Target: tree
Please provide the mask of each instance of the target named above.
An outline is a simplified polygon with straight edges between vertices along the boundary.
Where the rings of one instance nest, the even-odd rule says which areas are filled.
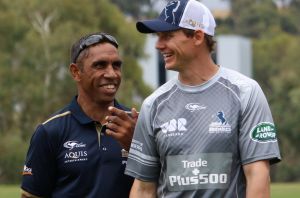
[[[220,34],[224,33],[239,34],[253,40],[253,60],[254,78],[258,81],[266,95],[269,102],[277,129],[279,138],[279,142],[283,158],[282,162],[275,166],[272,172],[272,181],[300,181],[300,174],[296,167],[299,167],[300,161],[297,156],[300,151],[300,145],[297,143],[300,138],[299,132],[300,126],[299,122],[300,118],[300,82],[299,78],[300,72],[299,65],[300,59],[299,55],[300,45],[300,7],[299,0],[292,0],[290,7],[277,8],[272,0],[232,0],[232,14],[228,19],[222,20],[218,20],[218,27],[217,32]]]
[[[248,0],[232,0],[232,13],[228,20],[221,21],[221,25],[228,21],[232,21],[231,31],[246,36],[253,38],[264,37],[264,36],[268,37],[271,36],[267,33],[271,33],[274,31],[281,31],[290,33],[295,35],[299,35],[300,31],[300,22],[299,7],[296,6],[298,0],[293,1],[290,7],[279,9],[277,8],[275,3],[271,0],[263,0],[265,1],[258,0],[254,1]]]
[[[76,93],[75,86],[68,73],[69,57],[69,51],[71,44],[83,34],[101,31],[113,34],[120,43],[120,50],[124,58],[123,77],[126,87],[123,83],[118,96],[119,100],[129,106],[139,107],[140,103],[136,98],[144,99],[152,90],[142,81],[142,72],[137,62],[138,57],[143,55],[143,50],[144,37],[136,31],[134,22],[127,19],[117,7],[113,5],[107,0],[91,0],[87,1],[75,0],[63,0],[41,1],[37,0],[17,1],[1,0],[0,5],[0,66],[0,135],[5,138],[0,138],[0,181],[15,182],[19,179],[28,142],[36,125],[46,119],[48,115],[70,101],[72,96]],[[10,146],[23,145],[18,153]]]
[[[146,12],[150,10],[151,4],[151,0],[112,0],[112,3],[116,4],[125,14],[133,16],[134,18],[138,18],[145,14]]]
[[[298,155],[300,148],[298,141],[300,138],[299,128],[300,112],[300,81],[299,77],[300,73],[299,66],[299,59],[300,41],[299,37],[295,37],[287,34],[279,34],[272,38],[255,41],[254,46],[255,49],[254,54],[255,75],[266,94],[271,106],[273,115],[278,132],[283,158],[284,161],[278,165],[275,179],[283,181],[294,181],[299,180],[300,174],[296,167],[299,167],[300,162]]]

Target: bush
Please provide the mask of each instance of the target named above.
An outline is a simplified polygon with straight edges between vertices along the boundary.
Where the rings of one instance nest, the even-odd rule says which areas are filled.
[[[25,156],[28,146],[28,144],[23,141],[22,140],[19,136],[10,134],[11,135],[7,135],[0,139],[0,183],[4,184],[8,184],[19,183],[21,178],[21,174],[23,167]]]

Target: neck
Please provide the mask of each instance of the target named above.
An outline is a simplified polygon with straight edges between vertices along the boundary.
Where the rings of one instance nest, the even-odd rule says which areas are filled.
[[[78,103],[81,108],[85,114],[93,120],[96,121],[101,122],[99,123],[103,124],[106,122],[105,119],[106,116],[110,115],[108,108],[110,106],[114,106],[114,101],[100,103],[93,100],[88,97],[83,96],[85,95],[80,95],[79,93],[77,100]]]
[[[186,65],[185,65],[183,70],[179,72],[179,78],[180,82],[184,84],[193,86],[202,84],[211,79],[217,72],[219,68],[213,61],[210,56],[211,55],[207,55],[194,59]]]

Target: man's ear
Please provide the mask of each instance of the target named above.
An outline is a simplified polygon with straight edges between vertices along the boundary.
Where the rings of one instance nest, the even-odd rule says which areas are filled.
[[[202,45],[200,44],[205,43],[205,33],[201,30],[195,30],[194,33],[195,44],[198,45]]]
[[[71,63],[69,66],[69,70],[71,74],[73,79],[76,81],[80,81],[81,77],[81,70],[78,65],[79,64]]]

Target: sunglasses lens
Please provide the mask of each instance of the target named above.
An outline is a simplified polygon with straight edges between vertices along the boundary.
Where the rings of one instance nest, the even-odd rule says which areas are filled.
[[[84,40],[83,40],[78,49],[79,49],[73,61],[75,63],[79,55],[82,51],[90,46],[98,43],[106,39],[108,41],[114,45],[114,46],[118,48],[118,43],[114,37],[108,34],[104,34],[104,33],[102,34],[98,34],[89,36],[89,37]]]
[[[118,43],[114,37],[110,35],[106,34],[104,36],[110,41],[114,43],[118,46]]]
[[[88,47],[101,41],[102,39],[103,41],[103,36],[101,35],[93,35],[89,37],[85,40],[84,41],[80,46],[81,50],[82,50]]]

